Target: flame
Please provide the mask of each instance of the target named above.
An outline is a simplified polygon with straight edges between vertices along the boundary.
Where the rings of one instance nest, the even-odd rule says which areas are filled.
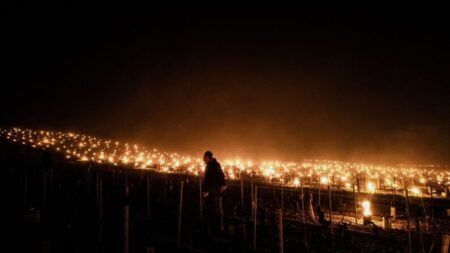
[[[368,182],[367,187],[369,193],[375,193],[376,188],[374,183],[372,182]]]
[[[421,194],[421,190],[420,192],[419,188],[415,187],[413,187],[409,190],[411,191],[413,195],[418,196],[422,195]]]
[[[370,201],[366,200],[365,199],[362,203],[363,211],[363,215],[366,217],[368,217],[372,215],[371,209],[371,205]]]
[[[296,187],[299,187],[300,185],[300,180],[297,178],[296,177],[293,181],[293,185]]]
[[[324,184],[324,185],[328,184],[329,180],[328,177],[321,177],[320,180],[320,184]]]

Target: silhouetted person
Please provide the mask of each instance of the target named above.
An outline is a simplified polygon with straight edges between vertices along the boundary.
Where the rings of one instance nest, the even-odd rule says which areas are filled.
[[[205,174],[204,178],[203,187],[203,196],[205,200],[206,224],[208,235],[216,239],[219,232],[223,229],[222,218],[223,213],[222,206],[222,194],[225,190],[227,186],[226,185],[224,174],[220,165],[213,156],[212,151],[207,151],[204,155],[203,159],[206,164]]]

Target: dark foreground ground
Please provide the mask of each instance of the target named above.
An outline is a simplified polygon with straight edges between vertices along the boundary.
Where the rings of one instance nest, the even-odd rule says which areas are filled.
[[[16,144],[0,141],[1,224],[2,230],[0,252],[128,252],[186,252],[280,252],[280,225],[277,218],[277,209],[283,208],[283,252],[409,252],[408,233],[403,229],[383,229],[374,225],[354,226],[354,198],[351,193],[333,190],[331,200],[334,222],[332,231],[325,222],[319,223],[317,218],[318,194],[316,189],[304,188],[305,213],[303,212],[300,190],[253,183],[258,186],[256,234],[254,232],[254,223],[251,219],[251,184],[249,178],[244,181],[241,199],[241,181],[232,181],[224,197],[224,231],[219,240],[213,243],[205,236],[200,214],[199,178],[176,174],[166,174],[64,160],[55,155]],[[449,199],[424,199],[424,205],[430,220],[428,230],[424,228],[424,216],[419,198],[411,198],[411,252],[441,252],[443,235],[450,229],[446,209],[450,208]],[[405,223],[405,198],[381,195],[372,197],[374,215],[384,215],[392,204],[396,206],[398,214],[397,225]],[[321,195],[322,210],[328,213],[329,200],[326,190]],[[314,208],[316,219],[312,219],[309,209],[310,198]],[[181,182],[183,182],[183,196],[180,216],[180,202]],[[254,249],[254,233],[256,237],[256,249]],[[129,209],[129,219],[124,218]]]

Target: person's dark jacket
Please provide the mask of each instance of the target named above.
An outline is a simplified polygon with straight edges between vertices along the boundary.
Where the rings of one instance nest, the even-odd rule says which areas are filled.
[[[220,165],[216,160],[217,159],[213,159],[207,163],[205,171],[205,176],[203,184],[203,191],[206,192],[215,193],[219,193],[219,190],[221,186],[225,186],[226,184],[225,178],[224,174]]]

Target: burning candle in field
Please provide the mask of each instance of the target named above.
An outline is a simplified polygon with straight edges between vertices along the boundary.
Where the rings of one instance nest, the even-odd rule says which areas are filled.
[[[372,211],[371,210],[371,205],[370,201],[366,200],[365,199],[362,203],[363,213],[363,224],[366,225],[370,224],[371,222]]]
[[[324,177],[326,176],[320,178],[320,183],[324,185],[328,184],[329,182],[329,181],[328,177]]]
[[[300,185],[300,180],[297,178],[296,177],[293,181],[293,185],[296,187],[299,187]]]
[[[374,183],[373,182],[369,182],[367,185],[367,189],[369,193],[375,193],[376,188]]]
[[[336,186],[351,190],[353,185],[348,179],[362,175],[366,175],[371,179],[366,184],[366,192],[373,194],[391,190],[393,194],[397,194],[399,176],[403,176],[408,180],[418,183],[421,187],[427,184],[431,186],[436,185],[443,187],[449,182],[450,172],[443,170],[436,170],[434,166],[428,167],[379,166],[363,163],[353,163],[325,160],[303,160],[302,162],[256,161],[231,159],[226,161],[223,165],[224,174],[231,180],[236,179],[238,174],[240,178],[244,174],[255,176],[277,184],[281,184],[289,180],[290,186],[297,187],[302,183],[300,178],[307,178],[307,182],[312,185],[316,182],[322,185]],[[164,152],[157,149],[149,149],[141,145],[124,143],[110,140],[104,140],[91,136],[69,132],[38,131],[30,129],[10,128],[12,129],[0,129],[0,136],[7,140],[19,140],[23,144],[34,148],[50,150],[56,153],[63,153],[65,158],[87,162],[108,163],[115,166],[119,164],[126,165],[130,168],[143,169],[152,169],[163,172],[174,173],[184,173],[196,175],[204,172],[204,164],[201,158],[182,155],[176,152],[172,153]],[[424,195],[419,188],[410,190],[414,196]],[[388,189],[383,189],[383,186],[388,186]]]
[[[420,196],[421,194],[421,193],[420,189],[416,187],[412,187],[410,190],[414,196]]]
[[[366,216],[371,216],[372,214],[371,209],[371,205],[370,201],[366,200],[365,199],[362,203],[363,211],[363,215]]]

